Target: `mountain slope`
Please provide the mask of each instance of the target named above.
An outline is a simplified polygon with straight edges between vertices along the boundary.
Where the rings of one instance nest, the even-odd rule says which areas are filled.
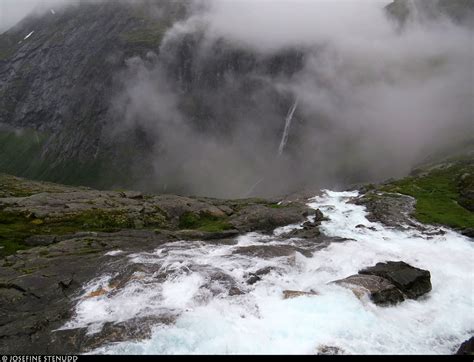
[[[358,50],[337,48],[338,44],[316,38],[313,45],[298,42],[273,48],[254,46],[216,32],[199,17],[200,12],[187,1],[142,0],[137,2],[82,2],[37,16],[31,16],[0,36],[0,171],[30,178],[103,188],[138,188],[142,190],[225,197],[245,197],[251,195],[276,195],[312,187],[344,186],[357,182],[377,181],[406,174],[415,162],[442,147],[471,140],[466,128],[468,87],[458,81],[468,79],[463,73],[466,65],[442,49],[429,50],[413,56],[409,50],[406,58],[390,50],[379,65],[372,66]],[[415,128],[412,140],[407,141],[403,129]],[[404,6],[405,2],[395,1],[393,6]],[[430,135],[432,122],[436,135]],[[419,100],[423,113],[416,109]],[[438,104],[443,104],[441,113],[437,111]]]
[[[117,173],[106,163],[118,159],[129,167],[131,161],[120,148],[110,149],[113,142],[105,139],[101,131],[111,116],[108,112],[114,89],[115,75],[125,67],[125,60],[135,55],[143,56],[149,51],[158,51],[162,37],[168,27],[185,13],[184,5],[162,2],[162,14],[151,11],[151,5],[144,2],[140,6],[107,2],[99,4],[84,3],[40,16],[31,16],[0,36],[0,122],[4,127],[3,135],[13,143],[26,143],[26,148],[11,148],[4,144],[3,170],[37,178],[57,180],[70,183],[80,183],[101,185],[102,181],[109,185],[113,177],[125,178],[126,170]],[[19,153],[28,152],[29,144],[41,144],[40,149],[29,155],[32,159],[26,165],[23,159],[13,160]],[[12,133],[13,128],[31,130],[25,134]],[[31,136],[31,131],[35,131],[36,135]]]

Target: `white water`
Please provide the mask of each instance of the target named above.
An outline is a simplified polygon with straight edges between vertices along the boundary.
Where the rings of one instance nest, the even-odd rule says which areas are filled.
[[[281,141],[279,148],[279,155],[280,157],[283,153],[287,143],[291,126],[292,121],[296,110],[298,105],[298,100],[295,100],[295,101],[290,109],[286,118],[285,126]]]
[[[257,245],[302,244],[298,239],[277,241],[275,237],[250,234],[239,238],[237,245],[213,245],[197,242],[181,242],[162,246],[153,253],[143,253],[128,256],[130,262],[156,267],[169,275],[161,284],[157,278],[158,272],[148,275],[139,275],[124,288],[108,295],[80,299],[77,305],[76,316],[65,328],[88,327],[90,333],[98,332],[106,321],[123,321],[139,316],[150,316],[168,313],[180,316],[172,326],[156,326],[151,339],[139,342],[124,342],[103,347],[93,353],[133,354],[313,354],[322,345],[337,346],[349,354],[451,354],[462,342],[471,336],[474,330],[473,287],[474,244],[465,237],[446,229],[446,235],[428,236],[411,229],[400,231],[367,221],[364,207],[346,203],[355,193],[327,192],[324,196],[311,200],[311,206],[322,210],[331,219],[321,227],[327,235],[353,239],[343,243],[335,243],[307,258],[298,253],[289,257],[266,259],[230,254],[239,246]],[[416,301],[409,300],[392,307],[378,307],[367,300],[359,300],[349,290],[327,283],[356,273],[362,268],[390,260],[400,260],[430,271],[433,290],[425,297]],[[209,284],[209,274],[217,269],[233,276],[246,295],[228,296],[225,288],[216,282]],[[267,266],[274,266],[274,270],[253,286],[246,286],[244,274]],[[317,291],[320,295],[284,300],[282,295],[283,290]],[[102,276],[86,287],[85,295],[108,283],[111,276]],[[372,229],[356,228],[360,223]],[[275,235],[291,228],[276,230]]]

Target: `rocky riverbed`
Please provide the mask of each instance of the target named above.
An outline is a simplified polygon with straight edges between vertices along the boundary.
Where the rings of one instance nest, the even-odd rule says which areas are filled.
[[[4,258],[0,265],[0,349],[2,353],[130,353],[134,354],[215,353],[292,353],[315,354],[454,353],[473,331],[471,290],[463,287],[472,281],[473,244],[469,239],[443,227],[422,226],[412,219],[407,205],[414,205],[409,197],[397,211],[397,203],[388,202],[392,211],[377,213],[374,205],[362,206],[359,192],[322,192],[316,199],[298,195],[279,199],[221,200],[164,195],[156,196],[126,191],[102,191],[29,181],[2,175],[0,198],[2,241],[17,251],[4,250]]]
[[[4,259],[0,263],[0,298],[2,302],[0,326],[2,343],[2,353],[74,353],[82,351],[81,344],[68,342],[68,337],[62,338],[51,332],[60,327],[73,313],[74,297],[81,292],[83,285],[100,273],[115,259],[113,252],[120,249],[124,254],[151,251],[163,244],[186,240],[201,240],[212,245],[231,243],[239,235],[249,232],[271,232],[277,227],[304,221],[316,212],[298,200],[273,200],[254,199],[234,201],[184,197],[169,195],[155,196],[127,191],[101,191],[26,180],[6,175],[0,175],[0,237]],[[236,250],[240,253],[266,253],[270,256],[293,253],[295,248],[287,247],[282,249],[256,250]],[[316,243],[325,243],[327,238],[321,237]],[[317,224],[313,233],[317,235]]]

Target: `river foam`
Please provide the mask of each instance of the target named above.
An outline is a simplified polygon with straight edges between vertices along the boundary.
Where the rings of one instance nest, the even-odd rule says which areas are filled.
[[[90,334],[99,332],[105,322],[119,322],[138,317],[156,316],[166,311],[175,315],[177,319],[172,325],[155,325],[150,339],[136,342],[122,342],[108,345],[92,352],[111,354],[314,354],[323,346],[334,346],[348,354],[450,354],[474,332],[473,285],[474,243],[465,237],[445,228],[442,235],[427,235],[415,229],[398,230],[367,221],[365,208],[348,202],[358,193],[325,191],[321,196],[310,200],[310,207],[321,209],[329,219],[320,227],[327,236],[341,237],[349,240],[332,244],[308,257],[297,252],[289,256],[266,258],[235,253],[236,249],[251,246],[265,246],[300,245],[301,239],[282,240],[276,236],[283,232],[278,229],[272,237],[253,233],[239,237],[236,244],[216,245],[200,242],[182,242],[165,244],[154,252],[128,255],[129,264],[154,266],[153,273],[138,275],[123,288],[111,294],[79,299],[75,317],[64,328],[88,327]],[[329,282],[357,273],[360,269],[389,260],[406,262],[416,267],[430,270],[433,290],[419,300],[408,300],[393,307],[379,307],[367,300],[358,300],[351,291]],[[212,279],[218,273],[229,276],[245,294],[229,296],[227,284]],[[247,274],[266,267],[273,269],[254,285],[246,284]],[[114,275],[104,275],[85,287],[85,295],[106,284]],[[319,295],[284,299],[283,290],[314,291]]]

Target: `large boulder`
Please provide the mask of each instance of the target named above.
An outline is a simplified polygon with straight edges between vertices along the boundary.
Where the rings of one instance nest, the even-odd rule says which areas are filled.
[[[383,306],[392,305],[404,301],[405,298],[402,292],[394,285],[387,280],[381,277],[373,275],[359,275],[350,276],[344,279],[335,281],[334,283],[351,289],[359,299],[366,295],[376,304]]]
[[[367,268],[359,271],[359,274],[366,275],[372,275],[384,278],[388,280],[405,294],[409,299],[416,299],[431,291],[432,287],[430,277],[430,271],[415,268],[404,262],[398,262],[388,261],[390,262],[376,264],[376,266]]]
[[[471,337],[471,338],[463,343],[458,350],[456,354],[459,355],[471,355],[471,357],[474,353],[474,337]]]

